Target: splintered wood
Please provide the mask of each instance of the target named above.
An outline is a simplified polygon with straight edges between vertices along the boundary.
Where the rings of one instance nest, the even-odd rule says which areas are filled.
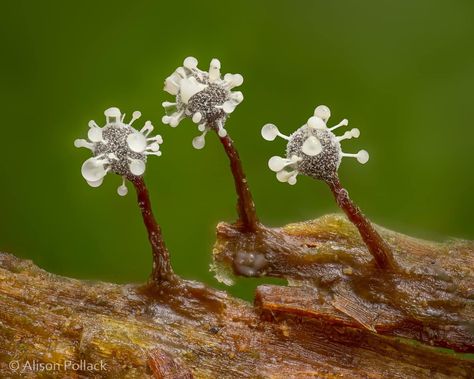
[[[251,265],[252,260],[248,258],[258,256],[267,263],[255,271],[255,276],[270,276],[288,279],[289,287],[263,285],[257,289],[256,303],[262,312],[274,315],[324,320],[331,324],[363,329],[385,335],[411,338],[430,345],[450,348],[460,352],[474,352],[474,242],[457,240],[444,243],[435,243],[416,239],[380,228],[380,232],[392,249],[398,268],[393,270],[384,270],[377,268],[355,228],[343,216],[329,215],[313,221],[289,225],[283,228],[262,228],[254,234],[241,233],[234,225],[219,223],[217,234],[218,239],[214,251],[214,266],[218,278],[223,277],[231,271],[236,275],[244,275],[251,271],[242,269],[242,262]]]

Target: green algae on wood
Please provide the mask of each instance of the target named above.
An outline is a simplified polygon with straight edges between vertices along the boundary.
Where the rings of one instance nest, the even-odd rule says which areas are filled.
[[[334,324],[359,328],[387,335],[412,338],[431,345],[450,348],[462,352],[474,352],[474,242],[457,240],[439,243],[420,240],[378,227],[378,231],[390,246],[398,266],[397,270],[382,270],[377,267],[356,229],[344,216],[328,215],[312,221],[291,224],[280,228],[261,227],[256,233],[243,233],[233,225],[222,223],[217,227],[217,241],[214,248],[214,267],[218,270],[217,277],[231,280],[224,275],[225,270],[244,276],[268,276],[288,279],[290,287],[262,286],[257,289],[257,304],[262,310],[275,314],[323,319]],[[249,270],[257,256],[260,262],[265,261],[256,271]]]

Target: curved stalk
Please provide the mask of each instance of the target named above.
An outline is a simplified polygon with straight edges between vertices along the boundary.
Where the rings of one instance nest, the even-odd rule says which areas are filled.
[[[362,238],[368,249],[373,256],[378,267],[382,269],[394,269],[396,266],[391,249],[385,241],[375,229],[369,220],[364,215],[360,209],[350,198],[347,191],[342,186],[337,175],[331,180],[326,182],[330,188],[339,206],[345,213],[349,219],[357,228]]]
[[[256,213],[255,205],[243,169],[239,155],[229,135],[219,138],[230,161],[230,165],[234,180],[236,192],[238,197],[237,204],[237,209],[239,218],[238,222],[243,230],[246,232],[255,232],[258,228],[259,222]]]
[[[157,223],[152,210],[151,203],[146,185],[142,177],[134,177],[131,181],[135,188],[137,195],[137,199],[144,223],[148,233],[148,238],[152,248],[153,265],[151,277],[152,282],[157,283],[176,281],[177,277],[174,273],[171,265],[169,252],[165,245],[159,224]]]

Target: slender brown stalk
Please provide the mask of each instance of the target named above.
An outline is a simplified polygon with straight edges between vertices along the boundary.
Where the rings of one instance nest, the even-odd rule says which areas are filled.
[[[233,176],[238,199],[237,204],[237,208],[239,219],[238,221],[244,232],[255,232],[258,228],[259,222],[256,214],[255,205],[244,173],[239,155],[229,135],[219,138],[229,159],[231,169]]]
[[[159,283],[175,281],[177,278],[173,271],[171,265],[169,252],[165,245],[162,235],[160,226],[157,223],[152,211],[151,203],[146,185],[142,177],[134,177],[131,181],[136,189],[138,205],[141,211],[144,223],[148,233],[148,238],[152,248],[153,261],[153,265],[151,277],[152,281],[157,284]]]
[[[368,249],[373,256],[378,267],[384,269],[392,269],[396,268],[396,264],[394,260],[392,252],[389,246],[374,228],[369,220],[364,215],[358,206],[349,198],[348,191],[343,188],[336,173],[334,179],[327,182],[339,206],[345,213],[349,219],[357,228]]]

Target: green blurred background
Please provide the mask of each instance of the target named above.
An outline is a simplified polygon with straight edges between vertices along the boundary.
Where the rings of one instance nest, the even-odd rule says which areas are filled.
[[[363,167],[354,160],[344,160],[339,174],[353,197],[372,220],[399,231],[430,239],[474,238],[474,179],[473,174],[474,2],[426,0],[270,1],[242,1],[235,2],[119,1],[15,1],[1,4],[1,124],[0,249],[32,260],[49,271],[73,277],[121,282],[144,282],[150,270],[150,251],[133,192],[123,199],[115,194],[120,178],[109,175],[99,189],[90,188],[81,177],[80,168],[89,152],[73,148],[73,139],[85,137],[89,119],[104,123],[103,110],[113,105],[130,115],[133,110],[142,110],[143,119],[151,119],[164,138],[162,157],[149,160],[146,176],[155,209],[178,274],[217,285],[208,269],[217,221],[235,219],[235,195],[226,157],[214,134],[203,151],[193,150],[190,140],[199,133],[189,119],[175,129],[161,124],[161,102],[172,98],[162,91],[163,80],[189,55],[199,58],[201,68],[207,68],[211,57],[220,58],[223,72],[241,73],[246,79],[241,89],[246,97],[226,125],[240,152],[262,221],[272,226],[312,218],[338,210],[325,184],[302,177],[294,187],[278,183],[267,167],[268,157],[283,152],[283,141],[268,143],[260,138],[260,126],[271,121],[284,132],[290,132],[305,122],[318,104],[331,106],[334,124],[347,116],[351,126],[361,128],[361,139],[344,142],[345,151],[369,150],[372,159]],[[250,299],[256,280],[239,279],[231,292]]]

